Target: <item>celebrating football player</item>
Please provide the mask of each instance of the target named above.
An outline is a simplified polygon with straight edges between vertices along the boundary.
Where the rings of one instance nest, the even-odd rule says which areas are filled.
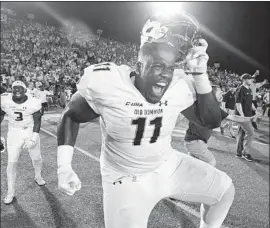
[[[28,84],[28,89],[27,87],[26,95],[31,96],[37,98],[39,97],[38,93],[38,89],[34,87],[34,82],[30,81]]]
[[[100,162],[102,178],[105,228],[146,228],[149,215],[156,204],[162,199],[168,197],[184,201],[201,203],[201,219],[200,228],[219,228],[224,220],[234,199],[235,190],[231,178],[223,172],[206,163],[173,149],[171,145],[171,136],[180,112],[195,124],[211,128],[219,127],[221,120],[220,109],[212,93],[212,89],[206,72],[208,57],[206,53],[207,43],[204,39],[197,39],[198,26],[196,21],[191,17],[185,14],[180,14],[178,20],[167,21],[160,17],[152,18],[147,21],[142,30],[141,45],[138,57],[137,72],[134,77],[130,77],[130,69],[126,66],[117,66],[112,63],[104,63],[91,66],[85,69],[84,73],[78,85],[78,92],[74,94],[69,104],[63,112],[57,129],[58,145],[57,157],[58,171],[58,188],[67,194],[72,195],[81,188],[81,183],[77,175],[73,170],[71,164],[76,140],[80,124],[101,117],[102,143]],[[176,63],[180,61],[185,62],[189,74],[193,75],[194,83],[190,83],[173,75]]]
[[[9,117],[8,120],[7,147],[8,155],[7,174],[8,190],[7,195],[4,199],[4,204],[9,204],[13,201],[15,193],[15,189],[16,169],[19,156],[22,149],[27,149],[29,152],[35,172],[35,182],[41,186],[45,184],[45,182],[41,176],[42,160],[40,150],[40,143],[39,132],[41,124],[41,104],[40,100],[26,95],[26,85],[21,81],[15,81],[12,85],[12,94],[7,93],[1,94],[1,123],[5,114]]]

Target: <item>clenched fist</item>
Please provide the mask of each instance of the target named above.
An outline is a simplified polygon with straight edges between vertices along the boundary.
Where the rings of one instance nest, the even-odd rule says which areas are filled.
[[[207,71],[207,63],[209,59],[209,57],[207,53],[206,52],[208,45],[208,44],[205,39],[198,39],[194,45],[189,51],[186,57],[186,62],[187,72],[191,74],[205,74]]]

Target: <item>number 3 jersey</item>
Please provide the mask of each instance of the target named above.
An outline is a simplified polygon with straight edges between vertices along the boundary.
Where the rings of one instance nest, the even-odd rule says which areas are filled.
[[[28,98],[24,103],[20,104],[15,103],[12,99],[13,94],[11,93],[5,93],[1,95],[1,109],[5,112],[8,117],[9,125],[8,124],[9,130],[10,130],[14,128],[33,128],[34,125],[33,114],[41,109],[41,101],[38,99],[31,96],[28,96]]]
[[[177,118],[180,112],[193,104],[196,98],[194,88],[183,79],[174,76],[170,86],[163,96],[160,102],[155,104],[148,103],[134,85],[131,77],[130,79],[130,68],[124,65],[118,66],[112,63],[105,63],[87,67],[78,85],[78,92],[83,96],[94,111],[101,116],[100,120],[102,136],[101,162],[117,170],[127,173],[137,174],[149,172],[156,169],[167,157],[171,152],[171,135],[176,123]]]

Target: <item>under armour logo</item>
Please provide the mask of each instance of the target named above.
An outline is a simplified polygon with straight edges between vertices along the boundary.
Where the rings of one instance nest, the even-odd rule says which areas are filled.
[[[112,183],[114,184],[112,185],[116,185],[117,183],[122,184],[122,181],[120,180]]]
[[[166,107],[168,105],[168,101],[167,100],[164,102],[159,101],[159,106],[165,105]]]

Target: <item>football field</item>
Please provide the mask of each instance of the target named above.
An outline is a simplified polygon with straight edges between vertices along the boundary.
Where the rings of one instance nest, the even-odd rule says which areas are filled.
[[[99,167],[100,144],[101,138],[99,125],[98,121],[82,125],[79,134],[73,159],[73,169],[78,175],[82,182],[82,188],[72,196],[66,195],[57,190],[57,176],[56,153],[57,149],[56,136],[56,125],[58,121],[60,111],[45,113],[42,124],[42,129],[40,133],[43,162],[43,176],[47,183],[44,187],[40,187],[34,183],[34,173],[30,158],[26,150],[20,156],[17,170],[16,193],[16,201],[10,205],[5,205],[2,201],[6,194],[7,188],[6,178],[7,152],[1,153],[1,228],[104,228],[101,179]],[[236,140],[228,137],[228,130],[223,137],[219,132],[214,132],[209,143],[210,148],[217,160],[217,168],[226,172],[233,180],[236,190],[235,200],[222,228],[269,228],[269,120],[265,117],[258,125],[259,131],[255,133],[255,141],[253,145],[254,150],[252,154],[255,162],[249,162],[235,157]],[[180,203],[176,204],[165,199],[158,203],[151,213],[148,224],[149,228],[199,228],[199,204]],[[182,152],[186,153],[183,143],[183,137],[188,123],[183,119],[178,123],[173,135],[173,147]],[[7,128],[7,120],[1,124],[1,135],[6,138]]]

